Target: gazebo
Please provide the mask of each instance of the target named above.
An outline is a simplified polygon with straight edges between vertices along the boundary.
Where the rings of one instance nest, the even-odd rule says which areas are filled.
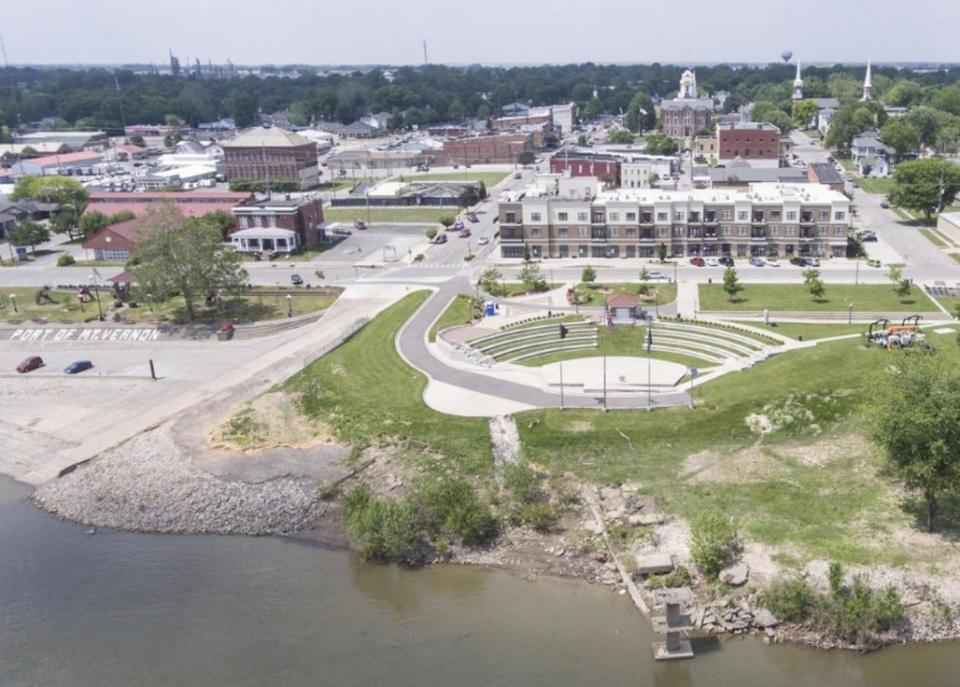
[[[607,297],[605,304],[605,314],[607,321],[616,324],[634,324],[643,317],[640,305],[640,300],[638,295],[631,293],[618,293]]]

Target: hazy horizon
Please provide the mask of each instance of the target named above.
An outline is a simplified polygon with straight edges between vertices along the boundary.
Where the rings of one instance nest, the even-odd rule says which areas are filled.
[[[592,62],[600,64],[765,64],[778,61],[783,50],[790,50],[803,63],[937,63],[956,63],[954,27],[960,22],[960,3],[947,4],[939,0],[896,1],[811,0],[802,6],[787,0],[728,0],[723,3],[692,0],[679,11],[659,5],[645,7],[623,0],[595,3],[595,9],[556,0],[467,0],[455,6],[436,0],[368,0],[361,8],[345,3],[322,5],[310,0],[274,0],[269,4],[221,0],[97,0],[82,4],[72,0],[40,0],[6,6],[0,24],[10,65],[75,65],[166,64],[169,48],[182,60],[249,65],[422,65],[424,39],[428,42],[429,63],[455,65],[524,66]]]

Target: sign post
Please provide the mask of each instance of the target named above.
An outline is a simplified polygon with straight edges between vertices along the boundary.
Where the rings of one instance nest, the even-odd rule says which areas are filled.
[[[689,392],[690,402],[689,406],[692,410],[694,407],[694,398],[693,393],[694,385],[694,381],[697,376],[699,372],[697,368],[692,367],[689,368],[690,380],[690,390]]]

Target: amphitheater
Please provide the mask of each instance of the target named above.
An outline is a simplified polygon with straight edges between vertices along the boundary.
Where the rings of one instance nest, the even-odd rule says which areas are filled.
[[[447,358],[512,379],[534,379],[542,389],[557,390],[562,385],[565,391],[589,393],[598,392],[601,382],[606,391],[625,393],[641,391],[672,390],[692,373],[705,380],[730,371],[744,369],[786,349],[789,339],[745,325],[714,321],[661,319],[649,324],[617,324],[617,332],[606,333],[595,320],[571,316],[550,317],[545,312],[509,319],[488,318],[479,324],[451,328],[441,332],[438,340]],[[603,343],[605,338],[619,335],[621,328],[629,328],[636,354],[611,349]],[[648,361],[644,344],[646,326],[651,327],[653,343]],[[561,324],[566,330],[566,337],[560,337]]]

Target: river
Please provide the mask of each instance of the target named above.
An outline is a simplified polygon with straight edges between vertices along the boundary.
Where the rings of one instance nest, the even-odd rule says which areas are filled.
[[[417,571],[366,563],[347,553],[275,538],[144,535],[101,531],[90,537],[83,528],[54,520],[25,501],[27,489],[0,478],[0,686],[93,687],[156,685],[250,686],[315,685],[513,685],[529,687],[575,685],[629,685],[675,687],[774,685],[830,687],[960,685],[960,645],[897,647],[867,656],[789,646],[765,646],[760,641],[739,638],[700,647],[695,660],[666,664],[652,661],[650,629],[625,596],[583,583],[554,579],[524,580],[507,573],[472,568],[439,566]]]

